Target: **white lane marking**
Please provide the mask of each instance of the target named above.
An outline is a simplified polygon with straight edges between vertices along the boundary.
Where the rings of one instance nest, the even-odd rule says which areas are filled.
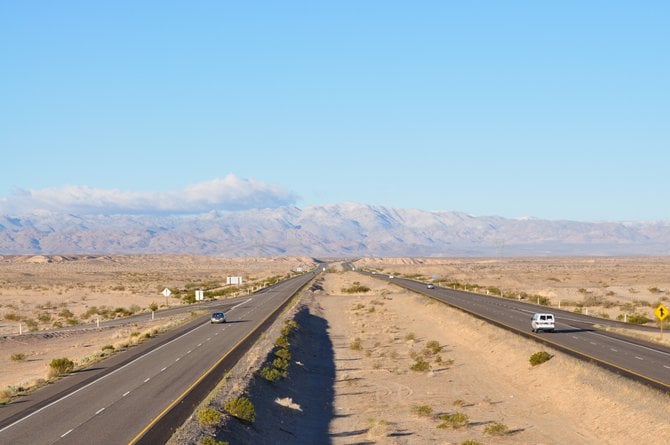
[[[97,415],[101,413],[106,409],[104,407],[102,408],[97,411],[96,411],[95,415]]]
[[[145,358],[154,353],[184,337],[210,324],[208,321],[162,345],[133,360],[109,373],[104,375],[99,378],[76,390],[62,397],[16,421],[0,429],[0,433],[1,433],[10,428],[47,409],[60,402],[84,390],[98,382],[122,370],[140,360]]]
[[[62,438],[63,438],[73,431],[73,429],[71,429],[69,430],[60,436]]]
[[[129,393],[130,395],[130,391],[125,392],[122,396],[122,397],[126,397]]]
[[[580,339],[576,336],[572,336],[573,339],[578,340]]]
[[[618,352],[618,350],[613,348],[609,348],[612,350],[610,351],[617,352]]]
[[[639,360],[644,360],[644,358],[637,356],[634,357]]]
[[[655,349],[642,345],[638,344],[625,340],[613,337],[610,337],[604,334],[597,332],[592,332],[592,334],[599,335],[604,337],[610,340],[630,345],[642,349],[660,354],[666,356],[670,356],[670,353],[663,351]]]
[[[204,344],[202,343],[200,343],[196,346],[199,347],[200,347]]]
[[[588,342],[591,344],[595,346],[597,344],[594,342]]]
[[[189,352],[188,350],[186,354],[190,354],[192,351],[193,350],[189,350]]]
[[[148,378],[144,380],[144,383],[148,383],[146,382],[150,381],[150,378]]]
[[[177,357],[179,358],[176,358],[175,362],[178,362],[181,358],[182,357]]]
[[[211,337],[209,337],[208,336],[207,341],[209,341],[213,338]]]
[[[664,368],[670,369],[670,366],[664,365],[663,364]]]
[[[249,298],[249,299],[236,305],[229,309],[229,312],[237,308],[242,305],[247,303],[253,300],[253,298]]]
[[[168,367],[163,367],[160,372],[164,372],[167,368]]]

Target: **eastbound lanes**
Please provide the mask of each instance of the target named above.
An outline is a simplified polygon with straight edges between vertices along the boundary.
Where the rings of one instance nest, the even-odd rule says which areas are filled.
[[[107,361],[96,364],[89,372],[97,374],[91,382],[81,381],[81,373],[66,377],[59,384],[66,387],[70,378],[73,386],[43,403],[39,402],[39,391],[0,409],[0,443],[24,444],[45,443],[77,444],[100,443],[129,443],[165,412],[168,407],[185,395],[188,389],[241,342],[304,285],[314,277],[313,272],[285,281],[247,297],[233,306],[226,308],[230,323],[210,325],[209,316],[201,317],[167,341],[156,342],[154,346],[146,349],[138,356],[114,368],[105,369]]]
[[[594,329],[593,324],[608,324],[606,320],[599,319],[514,300],[443,288],[428,289],[424,283],[377,274],[367,274],[373,277],[391,282],[416,292],[424,294],[494,323],[505,328],[595,362],[621,374],[637,379],[666,392],[670,392],[670,348]],[[530,328],[530,320],[533,312],[552,312],[556,318],[556,333],[531,333]],[[619,324],[614,321],[609,324]]]

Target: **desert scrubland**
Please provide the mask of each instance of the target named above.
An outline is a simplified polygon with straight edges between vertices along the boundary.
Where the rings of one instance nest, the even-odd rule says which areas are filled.
[[[593,444],[666,443],[670,422],[670,402],[664,394],[495,327],[463,313],[389,283],[331,266],[244,358],[204,405],[222,414],[220,422],[204,425],[196,414],[187,423],[172,443],[200,443],[205,436],[235,443],[365,443],[392,444],[438,443],[451,444]],[[163,305],[162,287],[187,290],[196,285],[220,285],[227,275],[241,275],[251,283],[314,264],[303,258],[241,259],[152,257],[104,257],[63,260],[51,257],[5,258],[0,265],[0,309],[4,323],[13,324],[5,314],[35,317],[47,306],[70,310],[78,321],[93,306],[128,307],[134,303],[144,309],[153,302]],[[650,314],[652,305],[668,300],[670,258],[444,259],[371,259],[357,260],[356,266],[387,273],[458,286],[493,288],[531,300],[539,296],[548,298],[548,305],[603,313],[612,318],[624,313]],[[31,371],[37,379],[45,376],[50,358],[67,356],[81,363],[107,345],[122,349],[135,335],[167,326],[149,325],[85,331],[47,336],[38,331],[21,336],[7,335],[0,340],[1,387],[16,388]],[[290,341],[291,360],[286,377],[270,382],[259,374],[273,359],[273,343],[284,322],[293,316],[299,324]],[[248,396],[256,408],[254,424],[242,423],[226,414],[225,402],[240,395]],[[549,352],[551,360],[533,367],[528,358],[538,352]],[[175,318],[154,323],[173,325],[183,321]],[[19,361],[12,357],[20,352],[26,355]]]
[[[50,360],[66,356],[78,365],[85,365],[105,355],[126,347],[190,319],[190,313],[157,318],[153,321],[134,323],[113,328],[94,329],[96,321],[121,318],[150,310],[152,305],[159,310],[169,306],[185,305],[184,298],[194,297],[194,288],[212,289],[204,295],[216,294],[221,298],[247,292],[294,271],[314,267],[313,259],[297,257],[257,258],[230,258],[190,256],[131,255],[123,256],[0,256],[0,385],[0,401],[43,382],[48,377]],[[226,286],[227,276],[243,276],[243,286]],[[174,292],[168,299],[160,293],[166,286]]]
[[[608,258],[559,257],[553,258],[478,259],[449,259],[367,258],[355,262],[359,267],[420,280],[429,281],[445,286],[512,298],[518,298],[602,318],[645,323],[653,325],[655,320],[652,310],[662,303],[667,306],[670,299],[670,257],[626,257]]]
[[[199,443],[206,436],[233,443],[263,443],[492,444],[666,444],[670,422],[670,406],[667,395],[493,326],[459,311],[384,281],[332,268],[311,291],[305,293],[290,315],[300,326],[290,339],[291,364],[286,377],[270,383],[259,371],[273,362],[272,343],[280,330],[276,327],[238,369],[234,370],[212,399],[202,407],[223,414],[223,420],[218,425],[204,425],[195,415],[171,443]],[[226,402],[240,396],[248,397],[254,405],[256,417],[251,425],[226,415]],[[545,351],[552,359],[533,367],[529,357]]]

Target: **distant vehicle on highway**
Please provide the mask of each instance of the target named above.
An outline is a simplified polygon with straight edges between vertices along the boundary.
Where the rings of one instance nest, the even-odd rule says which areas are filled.
[[[427,283],[426,287],[428,288],[426,289],[434,289],[435,287],[433,283]]]
[[[554,332],[555,328],[555,319],[553,314],[547,313],[534,313],[531,322],[531,328],[533,332],[538,332],[543,331]]]
[[[224,312],[213,312],[211,316],[210,322],[211,324],[216,323],[225,323],[226,321],[226,317]]]
[[[392,279],[395,277],[392,275],[387,276],[390,278],[388,279]]]

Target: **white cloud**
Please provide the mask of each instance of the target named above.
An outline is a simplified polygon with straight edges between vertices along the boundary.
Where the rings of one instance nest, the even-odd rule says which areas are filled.
[[[224,177],[187,186],[183,191],[167,193],[163,192],[137,192],[69,185],[61,187],[35,190],[17,190],[10,197],[0,199],[0,212],[6,214],[31,212],[41,210],[79,214],[179,214],[202,213],[214,210],[242,210],[254,208],[271,208],[294,204],[298,197],[280,186],[265,183],[257,180],[240,178],[232,173]]]

